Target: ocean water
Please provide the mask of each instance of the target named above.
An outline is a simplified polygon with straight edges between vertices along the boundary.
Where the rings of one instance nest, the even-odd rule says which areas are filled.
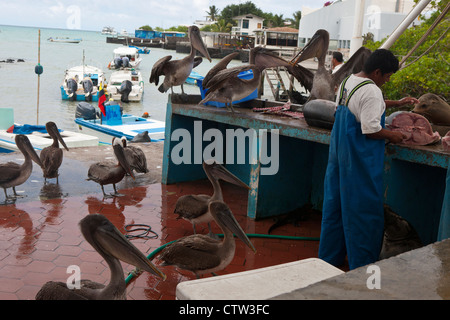
[[[38,77],[34,71],[38,61],[38,49],[39,29],[30,27],[0,26],[0,60],[13,59],[24,59],[26,62],[0,63],[0,107],[14,107],[15,122],[22,124],[44,124],[48,121],[54,121],[60,129],[74,131],[78,130],[74,121],[76,107],[79,102],[63,101],[61,97],[60,88],[66,69],[81,64],[84,50],[86,64],[99,67],[104,71],[108,80],[112,72],[107,66],[113,57],[113,50],[122,45],[106,43],[106,37],[99,32],[76,30],[52,29],[41,28],[40,55],[40,62],[44,70],[40,77],[39,100],[39,108],[37,107]],[[158,48],[150,48],[150,54],[141,54],[142,60],[139,68],[144,80],[144,94],[141,103],[122,103],[125,113],[140,115],[147,111],[153,119],[165,121],[166,107],[170,90],[166,93],[160,93],[155,85],[148,82],[153,64],[159,59],[170,54],[174,60],[183,58],[187,54],[180,54],[173,50],[166,50]],[[214,59],[211,63],[205,59],[194,70],[204,76],[220,59]],[[79,44],[66,43],[55,43],[46,40],[51,37],[83,38]],[[184,84],[184,91],[189,94],[200,94],[197,86]],[[236,66],[243,63],[234,59],[229,66]],[[181,93],[181,87],[174,87],[174,93]],[[98,102],[90,102],[94,105]]]

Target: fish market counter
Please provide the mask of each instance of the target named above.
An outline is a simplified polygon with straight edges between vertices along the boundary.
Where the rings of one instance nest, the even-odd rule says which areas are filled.
[[[251,108],[258,108],[284,105],[282,103],[257,99],[242,103],[235,114],[225,108],[197,105],[201,99],[200,95],[176,95],[169,95],[166,116],[166,126],[163,161],[162,182],[166,184],[197,180],[206,178],[201,162],[212,157],[224,163],[227,169],[249,185],[247,214],[250,218],[259,219],[284,214],[310,203],[317,209],[321,210],[323,199],[323,184],[328,158],[328,150],[330,138],[330,130],[309,126],[303,118],[296,118],[253,112]],[[450,175],[449,171],[450,153],[444,152],[441,143],[433,146],[406,146],[387,144],[386,149],[384,182],[385,186],[385,202],[397,213],[406,219],[415,227],[425,244],[450,237]]]

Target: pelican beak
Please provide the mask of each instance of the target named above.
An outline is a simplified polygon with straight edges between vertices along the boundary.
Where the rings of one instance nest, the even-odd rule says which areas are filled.
[[[166,279],[166,275],[155,266],[151,261],[147,259],[145,255],[130,242],[113,224],[108,221],[102,224],[95,232],[93,238],[101,247],[104,250],[109,254],[126,263],[133,265],[138,268],[146,271],[158,276],[164,280]]]
[[[215,163],[212,168],[212,173],[217,179],[221,179],[228,182],[244,188],[250,191],[250,187],[242,181],[236,176],[228,170],[223,166],[219,164]]]
[[[63,139],[56,125],[52,121],[51,123],[47,123],[46,128],[47,126],[47,132],[53,137],[54,135],[63,146],[68,152],[69,150],[69,149]]]
[[[16,135],[15,140],[16,144],[19,148],[22,147],[25,152],[28,153],[32,160],[42,168],[44,166],[43,165],[40,159],[35,150],[31,144],[29,140],[25,135],[19,134],[20,135]]]
[[[202,53],[205,58],[212,62],[212,60],[210,56],[206,46],[201,37],[200,31],[197,26],[193,26],[189,27],[189,37],[192,44],[195,49]]]
[[[122,145],[116,143],[114,144],[113,145],[114,153],[119,162],[119,163],[126,172],[134,179],[135,179],[135,177],[131,169],[127,160],[126,159]]]
[[[214,217],[218,220],[232,232],[251,249],[256,253],[256,249],[239,224],[235,218],[233,214],[229,208],[224,202],[218,201],[212,201],[209,206],[210,211]]]

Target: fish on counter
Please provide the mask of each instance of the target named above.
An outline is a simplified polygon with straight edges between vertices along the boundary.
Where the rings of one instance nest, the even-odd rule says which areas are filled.
[[[386,128],[393,131],[401,131],[405,136],[401,144],[410,145],[428,145],[436,143],[440,141],[441,137],[438,132],[433,132],[431,125],[427,119],[419,114],[405,111],[398,111],[391,114],[390,116],[386,118]]]

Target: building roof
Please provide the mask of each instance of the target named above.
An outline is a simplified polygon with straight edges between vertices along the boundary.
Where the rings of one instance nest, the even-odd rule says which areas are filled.
[[[300,30],[289,27],[277,27],[275,28],[271,28],[263,30],[267,32],[282,33],[296,33],[296,35],[299,31]]]
[[[256,18],[263,20],[264,20],[264,18],[257,16],[253,14],[246,14],[244,15],[243,15],[232,17],[232,19],[237,20],[245,18],[249,16],[253,16],[251,17]]]

